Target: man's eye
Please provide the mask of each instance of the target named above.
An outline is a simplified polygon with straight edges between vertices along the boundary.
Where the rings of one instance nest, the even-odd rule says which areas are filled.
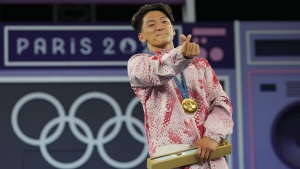
[[[148,27],[153,27],[154,25],[155,24],[152,24],[148,25]]]

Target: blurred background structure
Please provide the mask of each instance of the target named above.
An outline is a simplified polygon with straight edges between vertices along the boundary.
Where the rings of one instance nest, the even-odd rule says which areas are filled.
[[[103,22],[121,21],[128,22],[135,11],[144,1],[123,2],[119,1],[98,0],[78,1],[80,0],[72,1],[68,0],[58,1],[60,0],[52,1],[48,0],[44,1],[40,0],[36,0],[32,1],[28,0],[0,0],[0,22],[12,21],[41,22],[57,22],[64,21],[87,22],[94,22],[105,21]],[[193,0],[195,5],[195,11],[196,21],[200,22],[203,21],[226,21],[241,20],[248,21],[269,20],[283,21],[300,20],[299,2],[296,0],[277,2],[249,1],[244,2],[206,1]],[[182,12],[182,6],[184,4],[177,0],[177,3],[170,3],[175,12],[174,13],[176,21],[183,21]]]
[[[180,42],[179,33],[193,34],[193,41],[200,44],[201,53],[198,57],[206,57],[214,69],[223,87],[233,102],[234,134],[227,139],[233,144],[232,154],[227,157],[230,169],[300,169],[300,38],[300,6],[298,0],[279,2],[251,1],[237,2],[187,0],[9,0],[0,0],[0,120],[0,169],[56,169],[60,168],[71,169],[137,169],[146,168],[147,148],[145,144],[142,108],[129,85],[126,66],[128,58],[137,52],[147,52],[146,45],[139,42],[130,22],[132,16],[143,3],[164,2],[169,3],[173,9],[175,20],[174,27],[176,34],[174,41],[176,47]]]

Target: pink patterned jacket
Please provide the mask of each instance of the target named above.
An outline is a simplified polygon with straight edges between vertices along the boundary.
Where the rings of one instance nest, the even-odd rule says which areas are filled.
[[[181,46],[170,50],[157,51],[155,55],[147,54],[136,54],[131,57],[128,62],[128,74],[131,86],[137,96],[141,101],[144,111],[144,121],[146,133],[146,138],[150,157],[155,156],[158,147],[176,144],[188,144],[191,149],[201,137],[206,136],[218,142],[225,138],[233,132],[232,107],[230,100],[220,84],[216,75],[206,59],[202,58],[187,59],[181,54],[180,50]],[[186,81],[188,87],[189,97],[196,101],[199,105],[199,109],[195,114],[191,115],[185,113],[181,105],[183,98],[173,78],[183,70]],[[225,159],[220,159],[211,162],[211,168],[228,168]],[[194,165],[186,168],[208,168],[208,165]]]

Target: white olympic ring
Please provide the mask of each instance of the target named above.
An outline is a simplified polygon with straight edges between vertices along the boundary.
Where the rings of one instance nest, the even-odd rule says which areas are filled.
[[[125,115],[123,115],[119,104],[109,95],[99,92],[93,92],[85,93],[75,100],[71,107],[67,116],[60,102],[54,97],[46,93],[40,92],[34,92],[36,93],[31,93],[24,96],[16,103],[13,109],[11,119],[13,130],[20,139],[26,143],[33,146],[39,146],[42,155],[49,164],[55,167],[68,169],[73,168],[77,168],[86,163],[92,154],[94,146],[97,146],[98,152],[106,163],[116,168],[134,168],[146,159],[148,154],[147,147],[145,140],[145,136],[143,123],[138,119],[132,116],[133,109],[139,102],[138,98],[136,97],[131,100],[126,110]],[[59,116],[51,120],[44,126],[38,139],[34,139],[27,136],[20,129],[18,122],[18,114],[24,104],[35,99],[39,99],[46,100],[55,106]],[[111,158],[106,152],[103,145],[114,139],[120,131],[122,126],[122,122],[125,122],[127,128],[131,135],[138,141],[144,144],[144,147],[140,155],[132,161],[126,162],[120,162]],[[65,127],[65,123],[68,123],[71,131],[78,140],[88,145],[83,155],[77,160],[73,162],[65,163],[60,162],[54,159],[49,153],[46,146],[50,144],[60,137]],[[87,124],[82,120],[76,117],[76,111],[80,105],[90,99],[99,99],[105,101],[112,106],[115,116],[106,121],[99,130],[95,140],[91,130]],[[114,124],[116,124],[111,132],[105,136],[105,132]],[[133,124],[137,126],[141,130],[142,136],[134,129]],[[57,125],[58,127],[49,137],[48,135],[51,129]],[[84,135],[77,129],[76,125],[82,128]]]

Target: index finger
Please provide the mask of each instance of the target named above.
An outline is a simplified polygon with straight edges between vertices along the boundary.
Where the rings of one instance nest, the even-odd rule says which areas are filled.
[[[185,42],[189,43],[191,38],[191,34],[190,33],[187,37]]]
[[[182,47],[185,49],[186,49],[188,44],[189,44],[191,37],[190,33],[186,38],[186,39],[183,43]]]

